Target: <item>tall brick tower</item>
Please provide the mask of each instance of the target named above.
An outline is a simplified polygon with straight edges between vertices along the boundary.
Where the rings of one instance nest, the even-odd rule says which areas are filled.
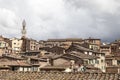
[[[22,29],[21,34],[22,32],[22,37],[21,38],[23,42],[22,43],[21,51],[24,52],[26,52],[26,45],[27,41],[26,34],[26,24],[25,20],[23,20],[22,25]]]

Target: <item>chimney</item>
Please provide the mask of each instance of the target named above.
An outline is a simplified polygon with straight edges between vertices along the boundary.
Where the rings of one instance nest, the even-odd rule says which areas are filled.
[[[28,62],[30,65],[31,61],[30,60],[32,59],[28,58],[27,60],[27,64]]]
[[[49,66],[50,63],[48,57],[47,59],[47,63]]]
[[[73,60],[69,61],[71,62],[70,67],[71,65],[71,69],[73,69],[75,64],[75,61]]]
[[[63,50],[63,54],[66,54],[65,50]]]
[[[53,66],[54,65],[53,60],[54,59],[50,58],[48,59],[47,60],[47,64]]]
[[[51,66],[53,66],[54,65],[53,60],[54,59],[50,58],[50,62],[49,60]]]

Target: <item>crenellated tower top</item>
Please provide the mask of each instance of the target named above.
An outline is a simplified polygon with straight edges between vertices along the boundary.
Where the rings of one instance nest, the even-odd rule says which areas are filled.
[[[26,38],[26,27],[25,29],[26,25],[26,21],[24,20],[23,19],[22,26],[22,32],[21,30],[22,34],[22,38]]]

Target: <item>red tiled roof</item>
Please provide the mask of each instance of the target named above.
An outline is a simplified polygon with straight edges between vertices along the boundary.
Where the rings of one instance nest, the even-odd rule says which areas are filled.
[[[120,74],[110,73],[94,73],[96,72],[91,73],[87,72],[88,73],[72,73],[58,72],[53,71],[55,72],[7,72],[3,71],[5,72],[0,72],[0,79],[5,80],[32,80],[30,79],[35,80],[120,80]]]
[[[5,59],[1,59],[0,64],[0,66],[29,66],[31,65],[25,62],[18,61],[14,60],[12,61]]]

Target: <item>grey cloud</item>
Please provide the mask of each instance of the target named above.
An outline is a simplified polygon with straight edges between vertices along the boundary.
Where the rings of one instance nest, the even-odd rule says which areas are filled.
[[[87,38],[89,37],[100,38],[104,41],[112,41],[119,38],[120,32],[119,33],[120,26],[119,28],[120,22],[119,23],[120,19],[119,18],[120,14],[120,1],[118,0],[16,0],[12,1],[8,0],[0,0],[0,25],[1,31],[0,29],[0,34],[4,34],[5,36],[12,37],[19,37],[21,36],[22,20],[25,19],[27,23],[27,27],[26,25],[27,31],[27,36],[32,38],[40,40],[40,39],[57,38],[71,38],[69,37],[78,38]],[[4,12],[1,10],[4,9],[8,11]]]

